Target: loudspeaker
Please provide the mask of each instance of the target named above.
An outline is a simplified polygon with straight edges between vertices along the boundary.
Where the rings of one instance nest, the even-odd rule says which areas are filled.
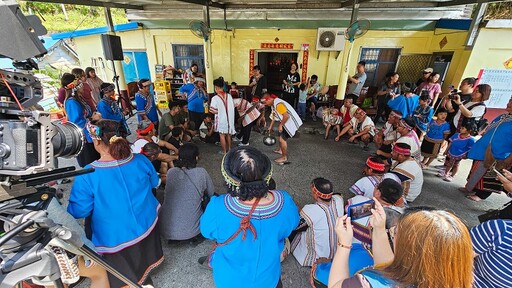
[[[106,34],[102,34],[101,37],[104,54],[106,60],[122,60],[124,59],[122,47],[121,42],[121,38],[118,36]]]

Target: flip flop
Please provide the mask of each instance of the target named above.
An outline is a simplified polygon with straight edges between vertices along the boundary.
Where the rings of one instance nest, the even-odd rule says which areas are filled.
[[[276,154],[282,155],[282,152],[279,150],[273,150],[272,152]]]
[[[483,200],[484,199],[482,199],[479,197],[475,195],[469,195],[465,197],[470,200],[475,202],[479,202]]]
[[[291,164],[291,162],[289,161],[285,161],[279,162],[275,161],[277,165],[283,166],[287,164]]]

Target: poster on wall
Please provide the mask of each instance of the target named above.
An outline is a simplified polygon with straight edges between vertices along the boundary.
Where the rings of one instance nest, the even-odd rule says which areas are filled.
[[[478,76],[478,84],[489,84],[492,88],[490,99],[486,103],[487,108],[498,108],[503,109],[506,107],[509,100],[512,95],[512,86],[509,84],[512,83],[512,70],[500,69],[481,69]]]

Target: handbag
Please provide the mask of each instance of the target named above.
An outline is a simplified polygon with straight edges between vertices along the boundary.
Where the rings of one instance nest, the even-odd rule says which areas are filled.
[[[207,206],[210,201],[210,197],[204,190],[202,194],[201,192],[195,184],[194,182],[188,174],[184,169],[181,169],[195,188],[197,192],[201,198],[201,209],[203,212],[205,211]]]
[[[511,201],[507,203],[502,207],[503,208],[489,210],[483,214],[479,215],[478,218],[481,224],[482,223],[490,220],[499,219],[512,219],[512,201]]]

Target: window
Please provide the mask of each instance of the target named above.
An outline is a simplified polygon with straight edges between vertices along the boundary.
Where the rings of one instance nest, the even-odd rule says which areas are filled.
[[[183,45],[173,44],[172,47],[174,54],[174,65],[176,69],[181,69],[185,70],[189,68],[193,64],[198,64],[198,72],[204,74],[204,51],[202,45]]]
[[[364,86],[379,86],[385,79],[385,75],[390,72],[395,72],[396,66],[401,49],[399,48],[363,48],[361,52],[360,61],[366,61],[366,69],[367,79]]]

